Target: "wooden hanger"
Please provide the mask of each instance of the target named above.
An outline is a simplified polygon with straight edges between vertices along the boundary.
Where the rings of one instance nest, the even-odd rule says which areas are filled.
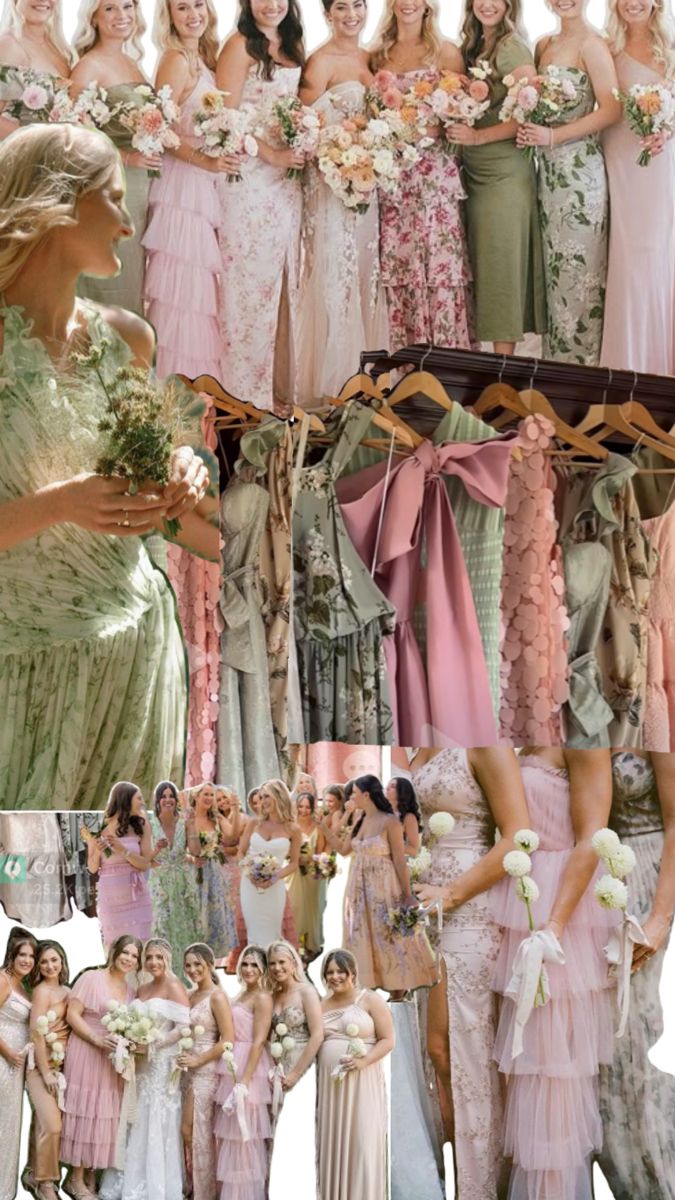
[[[234,397],[210,376],[200,376],[191,384],[195,389],[206,393],[211,396],[215,407],[220,411],[240,420],[245,424],[258,423],[266,416],[275,415],[268,410],[262,410],[250,403]],[[292,412],[293,419],[300,420],[308,416],[310,428],[316,431],[325,433],[325,426],[323,422],[316,414],[308,413],[298,406],[294,406]]]
[[[519,393],[511,386],[500,380],[487,386],[473,406],[473,411],[480,416],[486,415],[497,408],[501,408],[514,415],[523,418],[529,415],[529,410],[523,402]]]
[[[597,441],[587,437],[575,427],[569,425],[560,418],[546,397],[541,392],[531,387],[520,393],[521,399],[530,413],[542,415],[552,423],[555,429],[556,437],[587,456],[598,459],[605,459],[608,453],[605,447],[599,445]]]
[[[389,405],[381,388],[370,376],[364,373],[358,373],[349,378],[334,401],[335,406],[340,406],[355,398],[362,396],[377,401],[378,407],[372,410],[372,423],[391,436],[393,428],[395,437],[406,446],[413,448],[421,444],[423,438],[395,413]]]
[[[422,367],[417,370],[406,374],[387,397],[387,401],[391,407],[421,392],[427,398],[435,402],[446,411],[451,411],[453,403],[439,379]]]
[[[671,444],[670,434],[665,441],[651,436],[630,424],[624,412],[625,405],[594,404],[590,408],[579,426],[584,430],[596,428],[597,432],[593,436],[593,440],[602,441],[614,432],[623,435],[630,443],[642,445],[655,450],[665,458],[675,462],[675,446]]]

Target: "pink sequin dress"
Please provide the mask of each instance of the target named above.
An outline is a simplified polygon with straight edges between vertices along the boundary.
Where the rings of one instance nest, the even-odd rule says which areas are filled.
[[[191,1156],[192,1168],[192,1200],[215,1200],[217,1187],[216,1180],[216,1153],[214,1137],[215,1104],[219,1078],[217,1060],[212,1060],[203,1066],[188,1071],[186,1087],[188,1092],[192,1092],[194,1102],[193,1113]],[[214,1046],[221,1036],[211,1008],[211,991],[190,1009],[190,1022],[193,1032],[194,1045],[189,1054],[201,1055]],[[195,1030],[197,1026],[203,1026],[203,1033],[197,1034]]]
[[[564,602],[564,583],[557,540],[558,526],[553,507],[553,471],[547,455],[555,429],[550,421],[539,415],[526,417],[519,427],[522,457],[512,462],[506,499],[501,613],[502,629],[500,739],[508,744],[548,746],[562,744],[561,708],[569,695],[565,633],[569,624]]]
[[[151,936],[153,921],[152,899],[148,880],[149,872],[138,870],[119,854],[114,853],[109,858],[102,854],[99,875],[97,902],[97,909],[103,944],[109,948],[120,935],[132,935],[144,942]],[[130,833],[120,839],[126,851],[137,855],[141,853],[141,841],[138,835]]]
[[[613,1061],[615,1016],[608,967],[603,951],[615,918],[594,899],[593,883],[604,871],[600,864],[561,936],[565,965],[546,964],[551,998],[545,1006],[535,1007],[524,1030],[524,1051],[514,1059],[511,1052],[516,1004],[509,997],[503,997],[494,1053],[501,1072],[508,1076],[504,1151],[513,1161],[508,1200],[592,1200],[591,1155],[603,1145],[598,1093],[599,1066]],[[540,888],[540,898],[532,905],[535,928],[542,929],[549,916],[575,842],[570,813],[568,773],[533,755],[519,760],[532,827],[540,836],[540,847],[533,856],[532,877]],[[514,879],[506,878],[490,891],[491,908],[504,932],[495,973],[495,990],[503,994],[509,983],[516,951],[529,932],[526,905],[516,896]]]
[[[65,1105],[62,1121],[60,1160],[68,1165],[99,1169],[116,1166],[118,1131],[124,1087],[122,1076],[115,1071],[107,1049],[101,1049],[83,1040],[73,1030],[68,1040],[63,1072],[66,1080]],[[104,1037],[106,1032],[100,1020],[107,1010],[109,1001],[117,998],[111,989],[109,977],[104,968],[84,972],[74,984],[70,999],[78,999],[83,1005],[83,1018],[94,1035]],[[131,1001],[134,992],[128,988],[127,1003]]]
[[[245,1100],[245,1114],[250,1137],[244,1142],[236,1112],[225,1112],[222,1107],[230,1097],[234,1086],[232,1075],[223,1062],[218,1064],[218,1083],[215,1129],[217,1153],[216,1173],[219,1185],[220,1200],[266,1200],[272,1137],[270,1071],[273,1063],[265,1047],[248,1086],[248,1094]],[[241,1079],[252,1047],[254,1018],[252,1011],[239,1002],[232,1005],[235,1035],[234,1054],[237,1077]]]

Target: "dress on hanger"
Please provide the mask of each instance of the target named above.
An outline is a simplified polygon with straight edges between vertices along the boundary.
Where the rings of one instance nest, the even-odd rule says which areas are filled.
[[[375,1026],[371,1016],[362,1005],[363,988],[351,1005],[323,1012],[324,1040],[318,1052],[317,1099],[317,1148],[318,1190],[321,1200],[342,1200],[346,1197],[357,1197],[361,1200],[389,1200],[388,1160],[389,1120],[383,1060],[357,1071],[350,1071],[338,1084],[331,1073],[349,1052],[350,1037],[345,1028],[352,1024],[358,1027],[358,1035],[368,1051],[376,1042]]]
[[[543,246],[548,321],[542,352],[545,359],[592,365],[599,363],[602,337],[609,223],[608,186],[600,134],[594,132],[554,147],[537,147],[539,204]],[[554,70],[557,79],[570,81],[577,90],[577,101],[556,124],[563,125],[582,119],[594,110],[596,101],[591,81],[586,71],[556,64],[555,68],[543,67],[542,75]]]
[[[0,901],[7,917],[29,928],[48,928],[72,917],[66,883],[66,858],[56,813],[31,814],[2,811],[0,815],[0,855],[17,856],[25,869],[24,881],[11,877],[4,870],[0,887]]]
[[[171,945],[173,968],[176,974],[182,977],[184,952],[201,932],[199,891],[195,870],[185,862],[187,848],[185,819],[179,816],[175,826],[172,844],[163,849],[156,860],[156,865],[149,871],[149,885],[152,904],[152,937],[163,937]],[[154,812],[147,812],[154,844],[166,834]]]
[[[109,949],[118,937],[129,934],[144,942],[150,937],[153,925],[152,899],[148,880],[149,870],[140,870],[129,863],[123,853],[141,854],[141,838],[136,834],[130,832],[119,839],[125,848],[122,854],[116,851],[109,857],[102,853],[99,870],[97,907],[103,945]]]
[[[267,1200],[268,1192],[267,1186],[272,1140],[270,1069],[273,1061],[264,1047],[248,1087],[248,1092],[244,1102],[244,1110],[250,1137],[244,1142],[236,1111],[226,1113],[223,1108],[232,1093],[235,1081],[225,1064],[221,1062],[218,1068],[218,1088],[216,1098],[215,1133],[217,1153],[216,1170],[220,1200]],[[242,1076],[252,1047],[254,1020],[253,1012],[240,1002],[231,1005],[234,1024],[234,1055],[237,1080]]]
[[[643,746],[658,751],[675,751],[675,620],[673,602],[675,591],[675,501],[661,515],[644,520],[642,524],[652,546],[655,564],[647,607],[646,703],[644,717]]]
[[[505,545],[501,605],[502,630],[502,700],[500,714],[500,737],[505,744],[546,746],[562,744],[561,709],[569,695],[565,635],[568,623],[563,596],[564,588],[560,555],[556,541],[558,528],[553,505],[553,470],[545,452],[551,447],[554,428],[549,420],[539,415],[524,418],[519,427],[522,458],[512,464],[506,500]]]
[[[65,858],[65,883],[68,899],[80,911],[88,915],[95,915],[96,891],[96,878],[89,873],[87,860],[87,846],[80,833],[81,826],[85,827],[97,837],[101,831],[103,814],[88,812],[82,813],[62,812],[56,814],[61,836]]]
[[[286,178],[286,169],[266,162],[260,157],[242,156],[239,181],[232,182],[219,175],[221,273],[220,288],[220,310],[222,355],[219,379],[230,393],[263,409],[272,409],[275,400],[292,401],[296,393],[298,338],[297,322],[302,204],[302,189],[298,180]],[[261,77],[257,63],[248,70],[239,108],[250,116],[252,129],[259,124],[260,115],[273,101],[297,94],[301,68],[275,66],[271,81]]]
[[[507,876],[489,892],[493,915],[504,930],[493,986],[502,996],[494,1056],[506,1078],[505,1156],[512,1159],[508,1200],[592,1200],[592,1156],[603,1144],[598,1098],[599,1065],[611,1063],[615,1042],[614,981],[610,977],[604,950],[612,928],[618,924],[618,914],[602,908],[594,897],[593,884],[605,871],[600,863],[560,937],[566,962],[546,964],[551,997],[546,1005],[534,1008],[523,1033],[523,1052],[515,1058],[511,1054],[517,1003],[504,994],[509,984],[518,947],[529,932],[526,906],[516,895],[513,878]],[[529,754],[519,759],[531,826],[540,836],[539,848],[532,858],[532,877],[541,889],[539,899],[532,904],[535,927],[541,930],[548,920],[575,842],[570,810],[568,771],[552,767],[545,759]]]
[[[294,580],[293,589],[293,616],[304,729],[303,742],[323,741],[375,745],[390,744],[396,740],[385,668],[385,639],[394,629],[395,609],[374,581],[350,539],[334,488],[343,468],[370,424],[372,414],[369,407],[353,400],[340,409],[335,437],[319,463],[301,470],[293,515]]]
[[[191,1147],[192,1200],[215,1200],[217,1193],[216,1168],[216,1146],[214,1136],[216,1097],[219,1082],[218,1061],[212,1060],[203,1066],[187,1071],[186,1091],[193,1096],[193,1113]],[[190,1023],[194,1045],[190,1053],[198,1056],[210,1050],[220,1038],[218,1026],[211,1008],[211,991],[203,999],[190,1008]],[[204,1032],[196,1033],[197,1026],[201,1026]]]
[[[416,163],[403,167],[395,194],[380,196],[380,256],[382,279],[387,298],[391,352],[410,345],[422,343],[452,348],[473,348],[473,297],[462,210],[466,195],[461,179],[457,155],[449,153],[447,143],[441,137],[422,150]],[[437,87],[440,74],[436,68],[424,67],[394,75],[396,86],[404,93],[416,84]]]
[[[514,436],[509,433],[500,439],[435,446],[426,440],[407,457],[390,467],[385,461],[337,481],[336,490],[345,527],[365,565],[374,564],[374,580],[393,605],[397,616],[394,639],[386,646],[389,681],[396,695],[396,722],[400,744],[423,746],[495,744],[496,730],[488,676],[476,612],[444,476],[456,474],[474,500],[493,506],[504,505]],[[426,610],[427,663],[423,662],[412,624],[422,580]],[[458,684],[457,690],[448,689],[447,674],[448,663]],[[423,547],[427,558],[423,576],[421,572]]]
[[[24,1077],[24,1065],[18,1068],[11,1065],[4,1057],[0,1055],[0,1093],[3,1103],[0,1107],[0,1137],[4,1152],[0,1157],[0,1200],[14,1200],[17,1194],[23,1103]],[[29,1042],[29,1023],[31,1004],[28,994],[24,997],[13,990],[0,1008],[0,1038],[15,1053],[22,1052]]]
[[[649,1051],[663,1035],[664,1023],[659,988],[666,952],[665,945],[631,976],[631,1004],[626,1031],[621,1039],[616,1040],[613,1061],[602,1070],[600,1096],[605,1141],[598,1160],[616,1200],[634,1200],[638,1197],[653,1197],[659,1200],[675,1200],[675,1137],[671,1115],[675,1110],[675,1081],[672,1075],[656,1068],[648,1058]],[[627,880],[630,893],[630,908],[640,922],[645,920],[651,910],[664,848],[663,817],[653,769],[649,761],[630,752],[619,752],[611,758],[614,782],[610,825],[637,856],[636,867]]]
[[[641,144],[622,115],[620,121],[603,131],[602,139],[609,182],[611,214],[607,282],[601,364],[608,367],[671,376],[675,374],[675,227],[672,198],[675,193],[675,141],[667,139],[663,152],[653,157],[647,169],[637,164]],[[633,85],[649,86],[664,82],[663,76],[630,56],[623,50],[614,57],[619,89],[626,94]],[[636,268],[640,273],[640,288],[634,286]]]
[[[361,351],[369,348],[386,349],[388,345],[388,327],[385,296],[380,275],[378,199],[374,194],[366,213],[347,208],[322,179],[317,167],[310,163],[304,171],[303,198],[303,270],[301,291],[299,354],[299,401],[306,406],[327,396],[336,396],[350,373],[357,368]],[[364,114],[366,89],[362,83],[352,80],[339,83],[320,96],[312,106],[327,126],[339,123],[346,117]]]

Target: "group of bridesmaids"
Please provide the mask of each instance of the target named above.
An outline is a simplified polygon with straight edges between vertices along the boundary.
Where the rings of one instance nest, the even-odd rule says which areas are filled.
[[[385,1195],[387,1108],[382,1060],[393,1050],[392,1021],[383,999],[359,985],[355,958],[346,950],[331,951],[322,963],[323,1000],[307,979],[297,952],[283,940],[264,949],[250,944],[242,953],[237,974],[241,988],[231,1003],[219,981],[211,948],[200,942],[187,947],[182,965],[189,982],[188,991],[174,972],[170,947],[161,937],[142,943],[130,934],[118,937],[110,948],[105,966],[82,970],[71,988],[65,951],[54,941],[37,942],[29,931],[16,926],[10,932],[0,977],[0,1079],[2,1083],[0,1197],[9,1200],[16,1194],[24,1086],[32,1107],[30,1149],[21,1184],[39,1200],[57,1200],[59,1188],[77,1200],[138,1200],[181,1200],[185,1193],[198,1200],[265,1200],[273,1174],[272,1145],[277,1136],[285,1142],[284,1152],[293,1151],[290,1092],[317,1066],[317,1185],[323,1200],[357,1194],[365,1200],[380,1200]],[[133,1070],[115,1063],[119,1037],[104,1019],[114,1003],[130,1006],[135,1000],[156,1031],[154,1042],[129,1045]],[[61,1066],[53,1063],[54,1034],[65,1056]],[[295,1138],[301,1157],[307,1156],[306,1133]]]
[[[180,146],[156,161],[130,148],[128,131],[107,128],[120,147],[127,174],[128,239],[118,247],[124,270],[116,281],[84,280],[86,294],[147,313],[157,331],[159,372],[214,373],[235,394],[267,408],[289,398],[308,403],[335,393],[365,347],[399,347],[417,340],[464,348],[485,342],[508,354],[527,333],[544,334],[544,357],[665,373],[675,370],[675,290],[672,222],[675,191],[675,149],[663,136],[647,139],[653,160],[647,170],[636,165],[641,145],[626,126],[614,89],[673,79],[675,46],[663,6],[655,0],[610,0],[606,35],[598,33],[585,19],[584,0],[550,0],[560,31],[538,43],[534,56],[540,73],[555,67],[576,88],[577,102],[554,128],[499,120],[508,75],[534,61],[520,30],[519,0],[471,0],[464,13],[460,46],[440,37],[433,0],[389,0],[373,47],[360,44],[367,15],[365,0],[323,0],[330,38],[306,59],[297,0],[242,0],[235,29],[218,53],[217,17],[211,0],[157,0],[153,35],[159,56],[154,86],[169,86],[180,109]],[[375,70],[389,70],[402,90],[416,83],[432,84],[443,70],[461,71],[487,62],[490,106],[474,127],[461,124],[429,130],[431,144],[404,170],[398,191],[360,213],[346,209],[300,152],[265,140],[265,118],[274,100],[297,94],[330,124],[362,110]],[[138,1],[82,4],[73,47],[66,47],[59,32],[58,1],[7,0],[9,31],[0,40],[2,61],[69,79],[73,95],[96,81],[113,99],[131,94],[145,81],[139,62],[143,18]],[[246,110],[257,133],[257,155],[210,158],[200,149],[193,118],[207,91],[224,91],[226,105]],[[6,136],[16,125],[3,116],[0,131]],[[146,168],[161,170],[151,185]],[[522,152],[536,148],[536,162]],[[639,259],[640,287],[633,284]]]

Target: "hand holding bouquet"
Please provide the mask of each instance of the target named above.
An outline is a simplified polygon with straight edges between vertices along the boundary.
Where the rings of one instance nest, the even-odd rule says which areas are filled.
[[[333,851],[313,855],[314,868],[313,870],[314,878],[330,880],[336,876],[338,872],[337,859],[337,853]]]
[[[250,134],[250,116],[242,110],[230,107],[225,104],[225,92],[211,91],[202,95],[201,106],[194,114],[194,131],[201,139],[200,151],[209,158],[237,158],[244,155],[255,157],[259,153],[256,139]],[[237,182],[241,180],[241,174],[236,171],[226,174],[228,182]]]
[[[417,904],[410,905],[400,904],[398,905],[384,908],[382,918],[388,937],[393,940],[396,936],[409,937],[414,935],[418,929],[426,924],[425,918]]]
[[[180,1032],[180,1037],[177,1043],[178,1051],[175,1064],[170,1076],[169,1085],[170,1091],[175,1092],[182,1073],[186,1072],[188,1069],[187,1065],[179,1063],[179,1059],[189,1053],[194,1047],[194,1037],[199,1037],[203,1035],[205,1031],[204,1026],[197,1024],[193,1029],[189,1026],[183,1027]]]
[[[156,91],[148,85],[141,84],[134,89],[135,96],[141,103],[130,100],[123,100],[114,105],[113,114],[123,127],[131,132],[131,147],[147,158],[158,158],[168,149],[176,149],[180,144],[180,139],[173,128],[180,115],[178,107],[173,101],[171,88],[167,85]],[[147,172],[151,176],[159,176],[159,170],[152,168]]]
[[[619,1020],[616,1036],[621,1037],[625,1031],[630,1007],[630,979],[633,966],[635,949],[647,945],[647,939],[636,917],[628,912],[629,894],[625,879],[634,870],[637,860],[631,847],[622,844],[616,832],[604,827],[593,835],[592,846],[598,856],[608,869],[608,873],[601,877],[594,886],[594,894],[602,907],[624,913],[622,923],[618,930],[612,930],[605,952],[607,960],[617,977],[617,998],[619,1010]],[[641,966],[646,959],[641,956],[639,962]]]
[[[645,85],[634,84],[626,93],[614,91],[615,97],[621,102],[629,129],[642,140],[643,145],[636,163],[642,167],[649,165],[654,152],[658,152],[656,147],[675,132],[675,96],[672,83],[664,81]]]
[[[491,66],[486,62],[482,61],[468,70],[468,75],[462,75],[449,71],[442,72],[434,89],[429,97],[428,102],[434,116],[442,125],[449,148],[454,151],[457,147],[459,134],[457,127],[472,128],[488,109],[490,104],[490,95],[488,79],[491,74]]]
[[[345,206],[362,214],[367,211],[372,198],[378,188],[387,193],[394,192],[398,183],[400,168],[396,152],[396,139],[387,120],[356,114],[321,130],[316,160],[318,168],[326,184]]]
[[[129,1006],[112,999],[108,1005],[108,1011],[101,1019],[101,1023],[108,1033],[116,1038],[116,1044],[110,1055],[115,1071],[129,1079],[133,1071],[133,1056],[137,1049],[150,1047],[162,1036],[157,1019],[149,1008],[140,1001],[133,1001]]]
[[[353,1022],[345,1022],[344,1031],[349,1040],[345,1054],[331,1072],[331,1076],[335,1082],[341,1082],[354,1067],[358,1060],[367,1057],[367,1047],[359,1035],[359,1027]]]
[[[322,115],[312,108],[302,104],[297,96],[283,96],[272,101],[268,109],[263,111],[261,123],[256,133],[261,139],[285,146],[308,159],[316,154],[323,121]],[[286,178],[297,179],[302,178],[303,166],[293,166],[286,171]]]
[[[42,123],[60,121],[64,119],[62,115],[69,108],[69,99],[66,81],[55,79],[45,72],[5,65],[0,67],[0,106],[4,115],[24,124]]]
[[[273,855],[267,852],[254,853],[250,852],[242,859],[240,866],[243,873],[251,882],[254,886],[269,885],[273,880],[280,865],[278,859]]]
[[[535,134],[526,127],[537,126],[547,129],[561,123],[563,116],[576,106],[579,98],[577,88],[570,78],[564,75],[559,67],[551,65],[538,75],[531,67],[522,67],[505,77],[503,81],[508,90],[499,115],[501,122],[513,120],[525,128],[519,129],[517,143],[529,159],[535,157],[536,145],[531,141]]]
[[[62,1067],[65,1057],[65,1046],[53,1029],[57,1021],[57,1015],[51,1008],[47,1013],[38,1017],[35,1026],[36,1032],[44,1038],[46,1044],[49,1070],[56,1076],[56,1098],[59,1109],[63,1111],[65,1097],[66,1081],[62,1071]]]

